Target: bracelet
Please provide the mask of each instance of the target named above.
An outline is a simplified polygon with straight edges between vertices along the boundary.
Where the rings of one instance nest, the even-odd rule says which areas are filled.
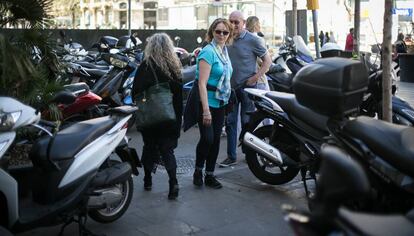
[[[203,116],[210,116],[212,114],[210,113],[206,113],[208,114],[203,114]]]

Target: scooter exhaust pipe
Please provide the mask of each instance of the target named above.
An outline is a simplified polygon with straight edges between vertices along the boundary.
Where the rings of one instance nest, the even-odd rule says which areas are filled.
[[[261,154],[268,160],[278,165],[282,165],[283,163],[282,155],[281,155],[280,151],[276,148],[263,141],[262,140],[251,133],[250,132],[246,132],[243,138],[243,144],[244,144],[248,147]]]

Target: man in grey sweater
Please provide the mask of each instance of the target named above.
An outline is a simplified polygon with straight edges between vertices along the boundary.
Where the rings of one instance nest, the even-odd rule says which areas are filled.
[[[223,161],[220,165],[221,167],[225,167],[236,164],[237,155],[236,151],[237,145],[237,128],[239,109],[239,105],[241,109],[240,113],[242,129],[243,134],[250,117],[246,113],[254,110],[254,104],[248,97],[246,92],[244,92],[244,88],[255,88],[260,77],[264,75],[271,65],[271,59],[265,46],[261,40],[256,36],[244,29],[245,19],[241,11],[235,11],[230,14],[229,19],[233,26],[234,41],[232,45],[228,46],[228,52],[233,68],[233,73],[231,79],[232,88],[235,90],[238,102],[235,105],[233,111],[229,113],[226,122],[227,142],[227,154],[228,158]],[[261,58],[263,62],[261,67],[258,70],[256,65],[257,58]]]

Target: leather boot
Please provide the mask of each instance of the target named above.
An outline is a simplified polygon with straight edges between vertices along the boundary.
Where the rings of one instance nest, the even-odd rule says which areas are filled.
[[[144,178],[144,190],[149,191],[152,189],[152,181],[151,170],[144,168],[145,175]]]
[[[178,197],[179,189],[178,182],[176,178],[174,179],[170,179],[169,182],[169,188],[168,199],[173,200],[177,198]]]

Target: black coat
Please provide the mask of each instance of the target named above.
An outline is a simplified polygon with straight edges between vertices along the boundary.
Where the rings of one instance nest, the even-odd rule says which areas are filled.
[[[179,137],[181,128],[183,108],[183,102],[182,87],[181,78],[177,78],[175,77],[171,79],[165,74],[161,70],[155,63],[153,63],[155,72],[158,78],[159,82],[169,82],[170,88],[173,95],[173,105],[177,120],[176,125],[171,125],[167,127],[163,126],[152,128],[149,130],[143,130],[143,132],[153,132],[165,134],[171,134]],[[132,96],[135,100],[136,95],[141,93],[151,86],[155,85],[155,79],[150,67],[145,60],[140,64],[137,70],[135,77],[133,87]]]

